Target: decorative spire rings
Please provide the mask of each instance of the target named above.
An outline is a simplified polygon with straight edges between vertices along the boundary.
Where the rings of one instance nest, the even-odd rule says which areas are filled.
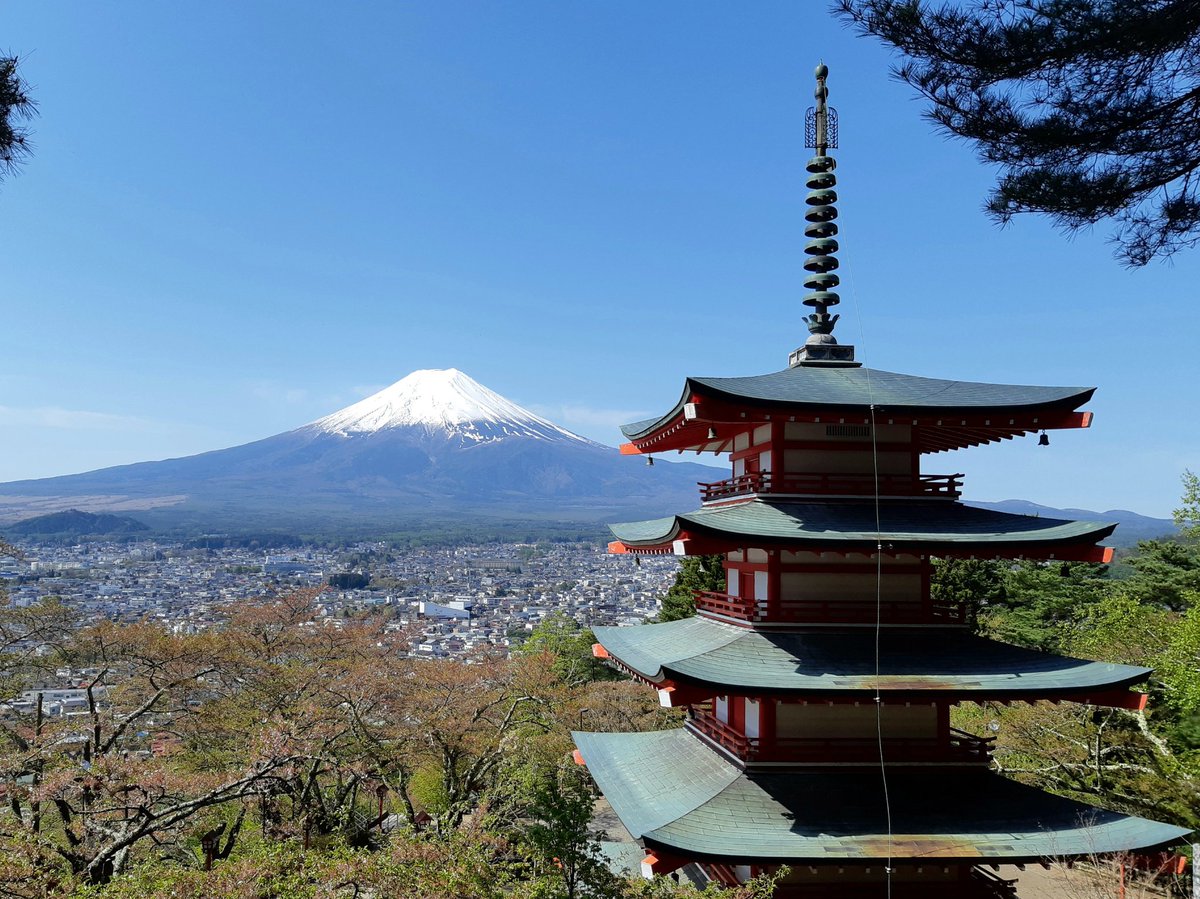
[[[806,113],[806,146],[815,148],[817,153],[807,164],[806,226],[804,232],[807,237],[804,286],[810,290],[802,302],[815,310],[805,318],[810,335],[804,346],[792,354],[791,364],[840,362],[853,362],[853,346],[839,347],[832,333],[839,316],[827,311],[841,301],[834,289],[839,285],[837,250],[837,225],[835,159],[827,154],[828,149],[837,147],[837,112],[827,105],[828,90],[826,83],[828,68],[822,63],[816,69],[815,106]]]

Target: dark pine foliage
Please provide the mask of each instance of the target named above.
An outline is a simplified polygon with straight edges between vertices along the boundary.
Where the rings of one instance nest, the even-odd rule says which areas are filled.
[[[980,614],[1003,603],[1006,597],[1005,584],[1007,572],[1006,563],[997,560],[944,558],[934,560],[931,584],[931,597],[935,603],[959,606],[963,607],[965,623],[974,631],[978,631]]]
[[[6,175],[13,174],[30,153],[30,131],[20,123],[30,120],[36,112],[36,104],[29,95],[28,86],[18,73],[19,58],[15,56],[0,56],[0,180]]]
[[[723,557],[719,555],[683,557],[674,582],[663,599],[658,621],[663,622],[686,618],[695,614],[694,594],[698,591],[724,592],[726,588],[726,580]]]
[[[984,160],[1000,167],[997,183],[986,203],[988,213],[1002,224],[1023,212],[1043,213],[1070,233],[1109,218],[1116,222],[1117,257],[1134,267],[1200,243],[1200,4],[1193,0],[984,0],[935,6],[910,0],[836,0],[837,12],[860,31],[891,45],[907,58],[895,73],[933,103],[926,115],[944,131],[973,142]]]

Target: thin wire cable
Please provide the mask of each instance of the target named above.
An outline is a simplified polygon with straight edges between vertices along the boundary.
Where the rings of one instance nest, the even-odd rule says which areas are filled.
[[[883,552],[879,463],[875,405],[869,368],[863,366],[868,394],[872,462],[876,549],[874,659],[875,681],[874,699],[879,766],[888,836],[888,853],[885,869],[886,897],[891,899],[894,849],[894,839],[883,733],[882,710],[883,705],[880,687],[881,667],[882,601],[882,564]],[[859,346],[864,354],[866,345],[863,319],[851,273],[847,271],[851,297],[854,304],[859,327]]]

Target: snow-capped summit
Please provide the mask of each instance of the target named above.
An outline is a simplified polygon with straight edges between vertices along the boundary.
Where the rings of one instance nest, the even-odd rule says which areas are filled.
[[[684,462],[649,467],[641,460],[576,435],[507,400],[455,369],[418,371],[374,395],[304,426],[248,443],[183,458],[134,464],[57,478],[0,484],[0,516],[33,515],[60,509],[131,512],[157,517],[171,528],[184,521],[188,527],[237,532],[260,528],[342,534],[373,528],[385,533],[464,526],[477,535],[480,527],[516,521],[572,523],[628,519],[648,511],[664,514],[696,500],[696,482],[714,479],[713,469]]]
[[[345,436],[369,434],[393,429],[419,427],[430,433],[439,433],[476,443],[516,436],[555,440],[568,440],[588,444],[592,442],[561,428],[510,401],[480,384],[461,371],[453,368],[418,370],[375,394],[307,425],[303,430]]]

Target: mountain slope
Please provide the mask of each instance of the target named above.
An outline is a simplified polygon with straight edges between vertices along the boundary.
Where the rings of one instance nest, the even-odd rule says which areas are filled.
[[[1120,546],[1132,545],[1142,540],[1173,535],[1178,529],[1172,520],[1149,517],[1126,510],[1110,510],[1102,512],[1072,508],[1061,509],[1042,505],[1024,500],[1011,499],[998,502],[986,502],[966,501],[967,505],[1004,512],[1042,517],[1089,521],[1117,522],[1119,526],[1114,534],[1105,543]]]
[[[196,526],[219,519],[223,528],[241,515],[256,522],[336,519],[405,527],[423,518],[451,519],[471,515],[496,518],[584,522],[659,515],[697,504],[696,480],[715,480],[714,469],[687,463],[654,466],[574,434],[509,401],[454,369],[441,371],[419,371],[364,400],[294,430],[248,444],[178,459],[133,464],[62,477],[0,484],[0,518],[7,519],[64,508],[164,510],[187,515]]]

